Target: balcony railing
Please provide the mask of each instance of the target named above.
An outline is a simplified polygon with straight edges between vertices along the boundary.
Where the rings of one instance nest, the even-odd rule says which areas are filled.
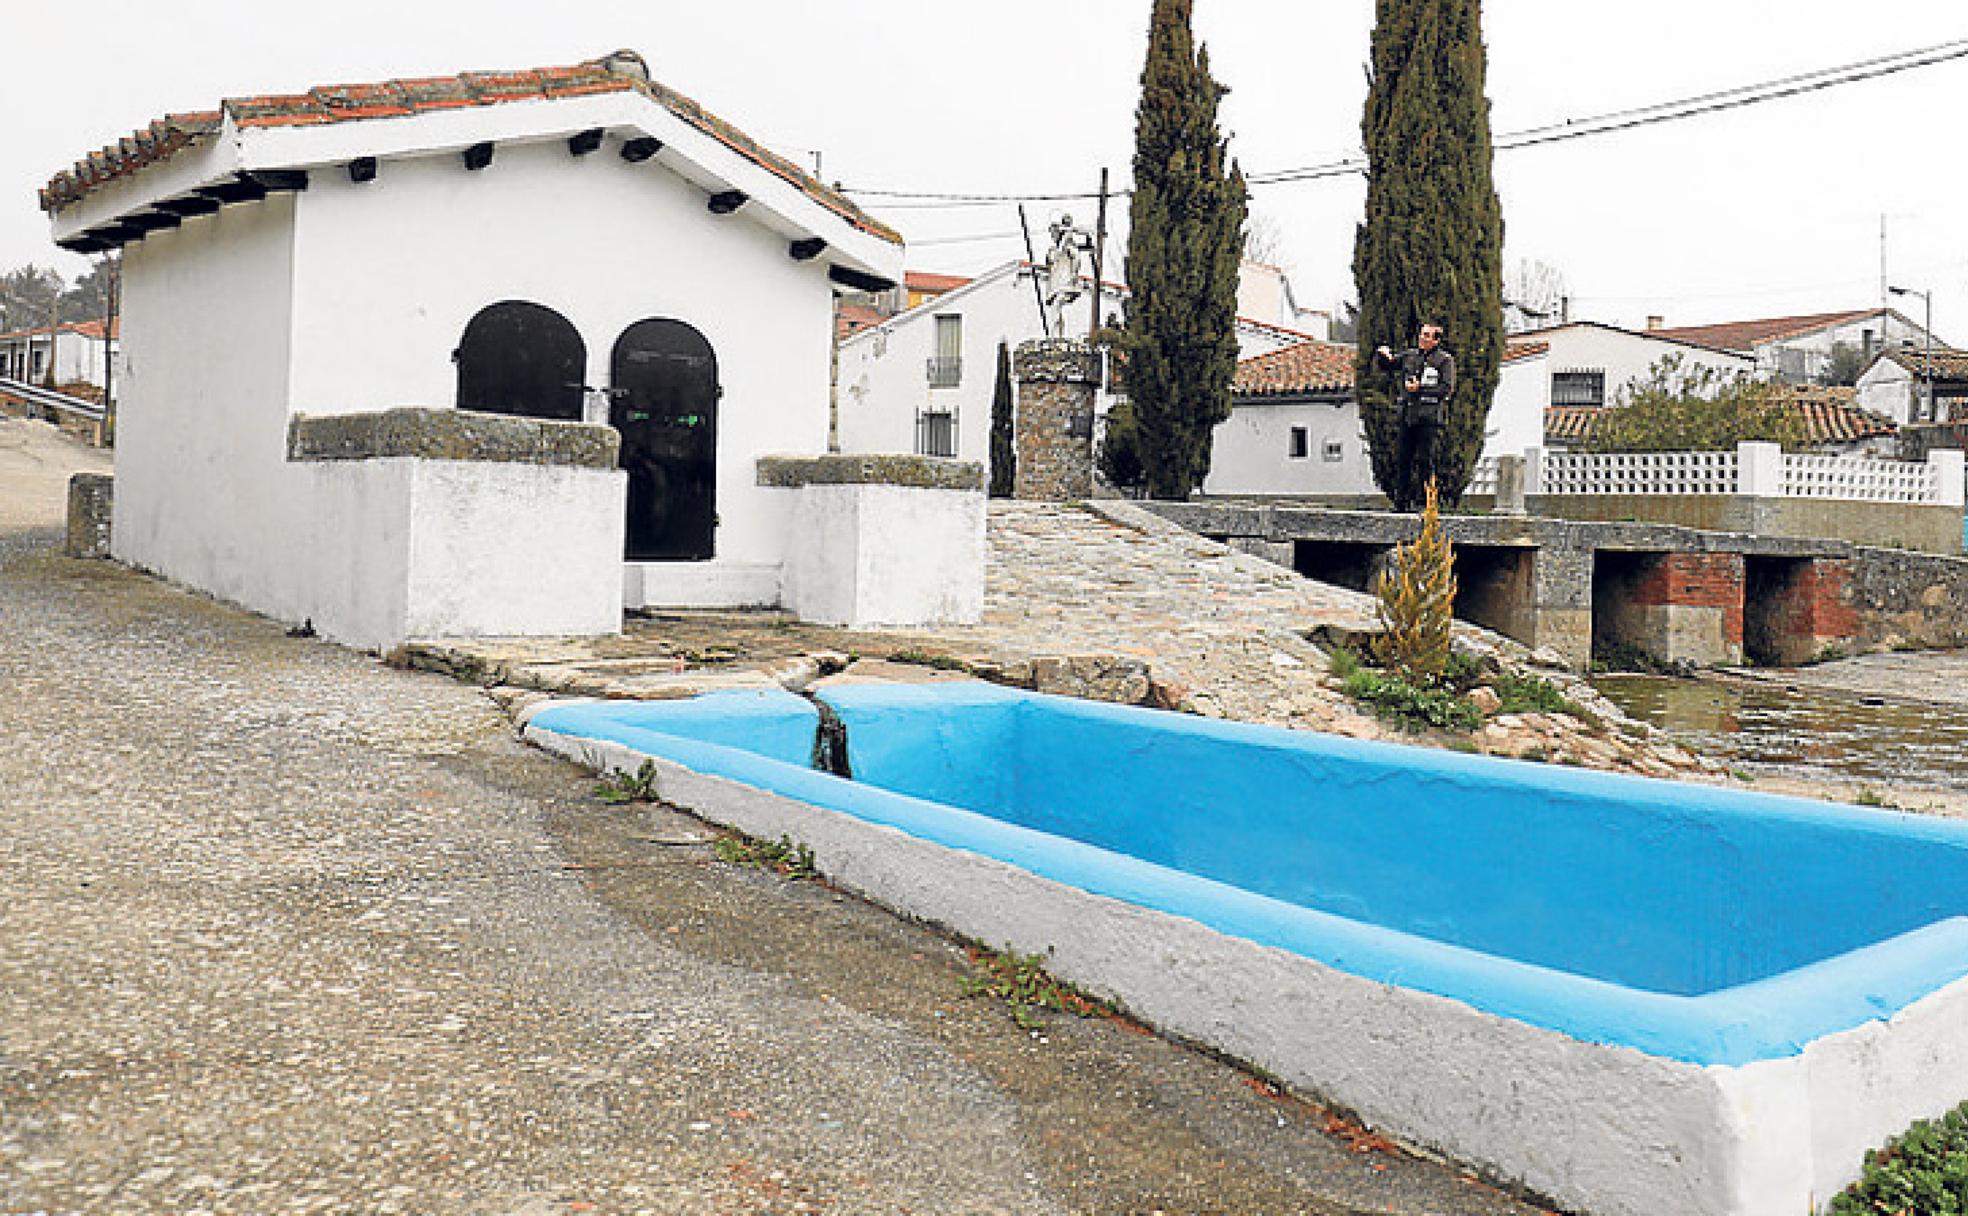
[[[928,386],[932,388],[951,388],[961,385],[963,359],[959,356],[938,356],[927,359],[927,374]]]

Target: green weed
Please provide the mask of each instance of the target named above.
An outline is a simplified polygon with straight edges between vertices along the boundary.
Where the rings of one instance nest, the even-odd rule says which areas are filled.
[[[660,797],[658,773],[653,761],[645,760],[634,775],[619,771],[604,772],[594,788],[594,795],[602,802],[613,805],[658,801]]]
[[[1113,1015],[1112,1007],[1051,976],[1044,968],[1045,954],[1019,955],[1008,946],[1002,953],[972,944],[966,952],[975,973],[960,980],[964,997],[989,996],[1004,1002],[1014,1023],[1028,1032],[1038,1032],[1043,1026],[1035,1011],[1045,1008],[1086,1018]]]
[[[793,880],[811,880],[820,877],[812,848],[783,835],[777,843],[736,833],[718,838],[713,847],[716,857],[729,864],[747,866],[767,870]]]

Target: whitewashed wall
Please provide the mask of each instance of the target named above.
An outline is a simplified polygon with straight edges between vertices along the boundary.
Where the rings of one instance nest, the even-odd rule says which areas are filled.
[[[793,262],[785,238],[737,215],[710,215],[703,192],[654,162],[633,166],[608,150],[576,158],[558,141],[499,147],[491,167],[467,173],[453,154],[383,162],[377,181],[359,185],[324,170],[298,204],[295,263],[297,344],[291,403],[298,412],[337,413],[412,405],[455,405],[456,373],[451,357],[470,319],[485,307],[504,300],[529,300],[566,316],[587,344],[588,385],[607,386],[614,342],[629,325],[649,317],[676,318],[701,330],[717,356],[720,380],[716,557],[710,562],[639,563],[631,603],[674,604],[730,602],[737,589],[775,581],[786,538],[780,502],[756,485],[755,462],[760,454],[825,451],[832,297],[822,264]],[[590,420],[606,421],[606,405],[592,398]]]
[[[1343,404],[1250,402],[1237,405],[1229,419],[1214,428],[1210,471],[1203,484],[1205,495],[1347,495],[1376,493],[1356,402],[1348,401]],[[1307,428],[1307,456],[1294,459],[1290,454],[1290,438],[1293,427]],[[1338,443],[1341,457],[1335,462],[1326,458],[1327,443]]]
[[[1550,403],[1550,366],[1548,352],[1510,360],[1502,364],[1498,385],[1487,422],[1482,458],[1508,454],[1521,454],[1527,447],[1544,447],[1544,411]]]
[[[1522,335],[1551,345],[1545,361],[1545,403],[1550,404],[1550,377],[1561,372],[1603,370],[1606,374],[1606,405],[1618,404],[1621,389],[1632,381],[1645,379],[1652,365],[1669,355],[1679,355],[1684,371],[1699,367],[1710,367],[1721,373],[1750,372],[1755,367],[1751,358],[1646,336],[1640,333],[1591,324],[1578,324]]]
[[[841,448],[850,453],[915,452],[917,411],[955,409],[957,416],[956,458],[981,462],[989,469],[989,434],[998,344],[1004,340],[1015,350],[1020,343],[1044,336],[1031,276],[1008,263],[966,285],[848,338],[841,344],[839,380]],[[951,388],[929,388],[926,363],[935,353],[935,319],[939,314],[963,317],[961,384]],[[1084,297],[1070,308],[1065,319],[1071,335],[1084,336],[1092,305]],[[1122,311],[1124,304],[1118,295],[1103,293],[1102,316]],[[1103,390],[1096,399],[1096,415],[1104,417],[1113,396]]]
[[[123,366],[112,549],[116,558],[289,620],[302,617],[313,526],[297,500],[284,458],[293,309],[292,196],[277,195],[261,202],[234,205],[126,247],[124,266]]]
[[[324,635],[354,645],[380,649],[413,637],[606,634],[620,629],[625,473],[612,470],[491,462],[434,461],[402,458],[300,463],[291,466],[296,488],[316,510],[306,572],[313,623]]]
[[[1898,425],[1910,422],[1917,389],[1912,372],[1890,359],[1879,359],[1859,377],[1855,387],[1855,405],[1890,416]]]

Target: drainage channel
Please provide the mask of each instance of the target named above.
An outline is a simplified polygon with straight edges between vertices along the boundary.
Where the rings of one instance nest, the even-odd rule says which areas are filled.
[[[795,688],[790,690],[810,702],[819,715],[810,762],[813,769],[851,780],[853,776],[849,757],[847,727],[833,707],[811,690]]]

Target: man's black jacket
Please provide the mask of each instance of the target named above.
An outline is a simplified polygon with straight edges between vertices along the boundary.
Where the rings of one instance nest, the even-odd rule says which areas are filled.
[[[1439,346],[1425,354],[1415,347],[1394,354],[1392,359],[1376,356],[1381,365],[1394,371],[1396,397],[1401,407],[1401,418],[1404,424],[1423,423],[1441,424],[1445,405],[1454,388],[1455,370],[1453,357],[1444,349]],[[1411,393],[1404,387],[1410,378],[1420,380],[1419,388]]]

